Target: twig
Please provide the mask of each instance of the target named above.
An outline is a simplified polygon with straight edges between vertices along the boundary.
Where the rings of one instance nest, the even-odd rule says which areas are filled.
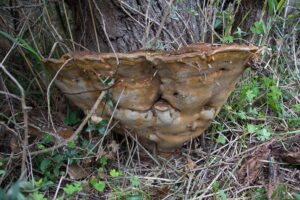
[[[160,24],[157,32],[156,33],[155,37],[152,42],[151,45],[152,46],[156,46],[157,41],[161,33],[164,26],[165,22],[167,18],[170,13],[172,5],[173,4],[175,0],[170,0],[169,4],[164,13]]]
[[[22,155],[21,170],[21,174],[20,179],[24,179],[23,178],[26,174],[26,159],[27,155],[28,137],[28,113],[29,107],[27,107],[25,97],[25,92],[23,88],[20,84],[14,77],[5,67],[1,62],[0,67],[9,78],[16,84],[20,91],[21,95],[20,99],[22,108],[24,124],[24,129],[23,148]]]
[[[51,112],[50,97],[50,90],[53,83],[62,69],[63,69],[65,65],[66,67],[66,63],[67,64],[74,58],[69,58],[69,59],[65,61],[56,73],[55,75],[49,84],[49,86],[47,88],[47,100],[48,114],[48,118],[54,131],[56,132],[52,118]]]
[[[14,95],[14,94],[3,91],[0,91],[0,94],[2,94],[6,96],[9,96],[16,99],[21,101],[21,98],[16,95]]]
[[[98,51],[100,54],[101,51],[98,38],[97,31],[94,18],[92,10],[92,8],[90,0],[88,0],[89,7],[92,20],[94,31],[96,42]]]
[[[116,62],[118,66],[119,64],[119,60],[115,50],[111,42],[107,32],[106,30],[106,26],[104,17],[100,9],[95,1],[96,0],[93,0],[93,2],[97,10],[101,16],[102,21],[103,25],[102,27],[105,35],[110,46],[113,52],[116,59]]]
[[[33,152],[29,153],[32,155],[37,155],[50,152],[62,147],[68,144],[68,142],[73,141],[77,139],[77,137],[87,123],[91,116],[92,116],[106,94],[108,92],[104,91],[102,91],[92,108],[85,118],[81,123],[72,136],[66,140],[62,142],[61,143],[49,148]],[[16,158],[15,156],[14,158]]]
[[[75,51],[75,46],[73,40],[74,42],[73,38],[72,33],[69,22],[67,12],[65,7],[65,3],[64,0],[63,0],[62,5],[63,3],[63,9],[65,14],[66,22],[68,26],[68,29],[72,43],[73,51]]]

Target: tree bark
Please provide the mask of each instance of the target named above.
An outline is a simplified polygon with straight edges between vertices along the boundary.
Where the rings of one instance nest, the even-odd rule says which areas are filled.
[[[163,49],[172,49],[190,43],[202,41],[203,43],[208,38],[199,36],[206,35],[205,32],[210,32],[211,28],[206,24],[211,22],[205,22],[203,15],[198,11],[203,8],[199,1],[175,1],[172,6],[168,2],[161,0],[156,1],[148,0],[128,0],[124,1],[118,0],[104,0],[100,1],[90,0],[82,0],[75,4],[71,1],[67,1],[73,11],[76,24],[75,29],[75,40],[86,47],[91,50],[97,51],[98,49],[96,41],[98,40],[101,52],[112,52],[114,50],[118,52],[125,52],[137,50],[142,48],[149,47],[154,39],[160,26],[163,27],[157,43],[153,46]],[[165,23],[162,24],[164,13],[167,17]]]

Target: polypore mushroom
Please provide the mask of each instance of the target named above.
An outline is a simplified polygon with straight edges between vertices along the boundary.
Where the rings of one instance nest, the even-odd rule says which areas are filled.
[[[59,71],[55,83],[75,105],[85,111],[90,109],[102,89],[109,88],[114,106],[118,102],[117,108],[114,113],[114,119],[119,120],[121,127],[129,128],[131,133],[136,135],[143,145],[155,145],[159,151],[168,151],[179,147],[185,142],[200,135],[207,128],[229,96],[246,67],[247,62],[257,53],[257,47],[253,46],[227,45],[193,44],[182,48],[177,51],[170,52],[152,51],[139,51],[131,53],[104,53],[100,54],[83,52],[64,55],[60,60],[50,59],[45,61],[46,67],[52,76]],[[96,111],[99,115],[106,112],[108,118],[112,113],[112,109],[103,102]],[[109,87],[104,83],[103,79],[113,79],[115,84]],[[71,58],[67,64],[62,65]]]

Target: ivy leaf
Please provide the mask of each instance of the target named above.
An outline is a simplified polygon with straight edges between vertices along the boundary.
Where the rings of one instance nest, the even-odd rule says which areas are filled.
[[[226,35],[222,38],[222,42],[225,43],[233,43],[233,36],[229,35]]]
[[[106,156],[102,156],[99,160],[100,163],[103,169],[107,164],[108,162],[108,158]]]
[[[80,183],[73,183],[71,184],[67,184],[63,189],[65,193],[69,196],[70,196],[82,190],[83,189]]]
[[[96,190],[100,192],[103,192],[106,186],[106,183],[102,181],[99,181],[93,185]]]
[[[216,140],[217,143],[221,144],[225,144],[226,142],[226,137],[225,136],[220,134]]]
[[[115,169],[111,169],[113,170],[110,170],[110,175],[113,177],[118,177],[122,175],[123,174],[119,171]]]
[[[255,125],[251,124],[247,124],[247,130],[250,134],[255,133],[258,129],[259,128]]]
[[[262,129],[258,131],[257,130],[256,136],[258,140],[263,141],[269,140],[272,134],[265,128]]]
[[[71,140],[72,141],[68,141],[67,146],[70,148],[75,148],[76,146],[76,145],[75,141]]]
[[[266,32],[266,28],[265,25],[263,21],[256,21],[252,27],[250,29],[253,34],[261,35],[265,33]]]
[[[133,176],[133,178],[132,176],[130,180],[133,187],[139,187],[140,183],[140,179],[136,176]]]
[[[106,183],[102,181],[98,181],[94,178],[90,180],[90,184],[94,186],[93,187],[98,191],[101,192],[103,192],[106,186]]]
[[[40,165],[40,169],[43,173],[50,167],[51,161],[50,159],[43,159]]]

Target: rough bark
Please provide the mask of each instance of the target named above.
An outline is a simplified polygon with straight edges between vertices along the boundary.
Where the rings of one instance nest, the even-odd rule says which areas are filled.
[[[165,1],[129,0],[125,1],[115,0],[91,1],[81,0],[77,5],[69,1],[69,5],[73,11],[76,23],[75,32],[75,40],[92,50],[97,50],[96,37],[93,22],[94,17],[96,31],[100,46],[101,52],[112,52],[112,48],[109,44],[109,39],[116,52],[126,52],[136,50],[146,46],[154,38],[161,23],[163,16],[169,5]],[[204,30],[205,22],[203,17],[200,12],[196,17],[189,14],[192,10],[196,10],[203,9],[198,1],[184,1],[182,2],[175,2],[171,7],[170,12],[163,27],[162,34],[158,37],[164,49],[169,49],[176,48],[184,44],[202,41],[204,42],[205,38],[199,38],[204,32],[210,30]],[[91,3],[92,10],[89,9],[89,3]]]

